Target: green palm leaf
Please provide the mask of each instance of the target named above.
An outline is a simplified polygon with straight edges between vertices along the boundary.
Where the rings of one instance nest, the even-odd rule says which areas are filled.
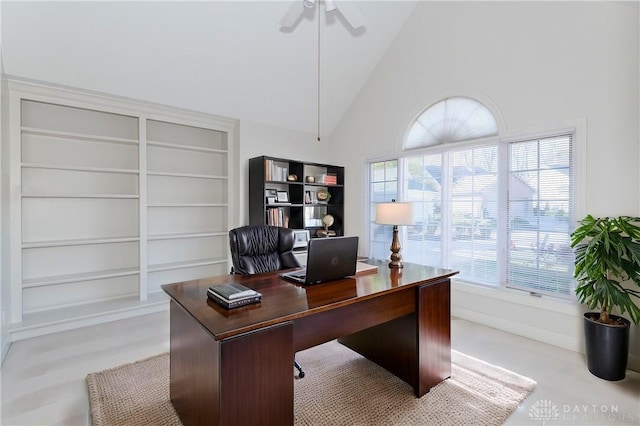
[[[574,250],[575,258],[574,277],[577,283],[575,292],[579,302],[584,303],[591,309],[596,309],[609,313],[614,309],[621,314],[627,313],[636,325],[640,322],[640,266],[640,218],[628,216],[594,218],[591,214],[578,222],[578,226],[571,235],[571,246]]]

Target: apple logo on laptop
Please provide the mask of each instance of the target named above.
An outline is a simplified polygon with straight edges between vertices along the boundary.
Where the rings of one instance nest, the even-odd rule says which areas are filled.
[[[331,258],[331,265],[333,266],[337,266],[339,263],[339,257],[337,256],[335,256]]]

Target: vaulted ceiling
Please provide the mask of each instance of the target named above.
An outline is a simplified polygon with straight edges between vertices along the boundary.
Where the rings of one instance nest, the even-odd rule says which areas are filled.
[[[295,0],[281,1],[217,1],[171,2],[163,1],[117,2],[78,1],[72,2],[1,2],[3,66],[7,75],[128,97],[311,133],[317,129],[318,12],[320,16],[320,105],[322,134],[330,134],[416,5],[415,1],[355,1],[366,20],[364,28],[353,30],[338,12],[325,13],[323,5],[306,10],[293,29],[280,29],[280,21]]]

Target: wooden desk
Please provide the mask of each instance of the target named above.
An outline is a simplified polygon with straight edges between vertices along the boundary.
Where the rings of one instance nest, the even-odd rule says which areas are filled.
[[[294,379],[293,364],[295,352],[338,338],[340,342],[387,369],[412,386],[417,397],[424,395],[434,386],[451,375],[450,324],[450,277],[458,272],[406,263],[402,271],[389,270],[384,262],[379,264],[378,273],[309,286],[300,286],[281,279],[277,273],[247,276],[228,275],[161,286],[170,297],[170,392],[171,400],[184,425],[292,425],[294,421],[293,403]],[[262,303],[227,310],[208,300],[206,293],[208,286],[231,281],[239,282],[263,294]]]

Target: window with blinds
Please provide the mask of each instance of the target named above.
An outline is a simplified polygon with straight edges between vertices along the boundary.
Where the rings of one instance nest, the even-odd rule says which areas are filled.
[[[369,190],[370,244],[371,258],[383,259],[389,256],[389,248],[392,237],[392,227],[390,226],[375,224],[375,204],[383,202],[390,202],[394,199],[399,199],[398,176],[398,160],[394,160],[375,162],[369,164]]]
[[[509,186],[507,206],[508,220],[509,255],[507,265],[507,286],[519,288],[542,294],[568,295],[572,292],[573,252],[570,246],[570,237],[573,221],[573,195],[572,163],[573,137],[572,133],[541,138],[509,142]]]
[[[460,270],[457,279],[484,285],[509,287],[566,298],[572,293],[573,253],[569,245],[573,213],[572,167],[573,133],[536,138],[525,138],[515,141],[495,141],[427,150],[419,155],[415,154],[370,164],[370,257],[388,259],[391,236],[374,223],[375,203],[395,198],[413,203],[415,226],[400,227],[403,261]]]

